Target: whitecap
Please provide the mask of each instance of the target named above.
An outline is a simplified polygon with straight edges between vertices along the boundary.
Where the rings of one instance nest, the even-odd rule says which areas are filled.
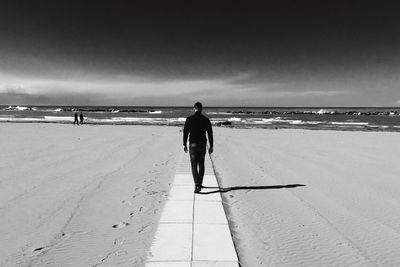
[[[213,115],[230,115],[234,113],[230,112],[206,112],[206,114]]]
[[[288,122],[291,124],[304,124],[302,120],[289,120]]]
[[[31,108],[24,106],[18,106],[12,107],[14,106],[10,106],[4,110],[19,111],[29,110]]]
[[[336,125],[367,125],[370,123],[366,122],[331,122],[331,124]]]
[[[30,108],[23,106],[17,106],[15,109],[19,111],[22,111],[27,110]]]
[[[155,111],[150,111],[147,113],[152,114],[162,114],[162,111],[161,110],[157,110]]]

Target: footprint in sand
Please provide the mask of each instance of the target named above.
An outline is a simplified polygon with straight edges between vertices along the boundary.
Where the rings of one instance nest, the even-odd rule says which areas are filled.
[[[49,247],[40,247],[35,249],[32,251],[36,254],[33,255],[38,255],[46,253],[46,251],[47,251],[51,248]]]
[[[115,254],[116,256],[127,255],[128,254],[127,251],[116,251]]]
[[[118,237],[120,238],[116,238],[113,243],[115,244],[113,245],[120,245],[125,244],[123,243],[127,240],[123,237]]]
[[[65,239],[69,239],[72,235],[72,233],[62,233],[61,238],[65,240]]]
[[[132,198],[140,197],[144,195],[144,193],[146,193],[145,189],[141,188],[143,189],[138,189],[134,191],[136,192],[133,192]]]
[[[125,222],[121,222],[112,226],[113,228],[120,229],[130,225],[129,223]]]
[[[230,203],[226,203],[227,205],[232,206],[239,202],[239,200],[236,200]]]
[[[124,200],[120,202],[123,204],[126,204],[130,206],[132,206],[132,203],[130,201]]]
[[[63,232],[60,237],[61,240],[66,240],[70,238],[74,235],[74,236],[79,235],[84,235],[88,233],[89,232],[83,231],[79,232],[75,232],[65,233]]]
[[[147,225],[146,226],[142,226],[142,227],[138,232],[140,233],[148,229],[151,229],[151,226]]]
[[[150,209],[148,207],[140,207],[139,212],[146,212]]]

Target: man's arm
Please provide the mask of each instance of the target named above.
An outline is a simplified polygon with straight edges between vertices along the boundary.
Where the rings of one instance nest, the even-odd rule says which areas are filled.
[[[187,118],[185,122],[184,128],[183,131],[183,143],[184,151],[187,152],[187,142],[189,131],[189,119]]]
[[[213,135],[212,126],[210,121],[208,121],[207,133],[209,141],[210,146],[209,151],[210,154],[213,153]]]

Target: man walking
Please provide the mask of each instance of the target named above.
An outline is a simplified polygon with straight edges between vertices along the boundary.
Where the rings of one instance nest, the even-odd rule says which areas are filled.
[[[74,114],[74,126],[76,123],[79,127],[78,114],[76,111]]]
[[[202,114],[202,104],[198,101],[194,106],[195,113],[186,119],[183,134],[183,144],[185,153],[189,152],[188,151],[187,144],[188,135],[189,137],[189,151],[191,163],[192,173],[195,185],[195,193],[199,193],[201,191],[204,174],[204,163],[206,151],[206,142],[207,144],[206,132],[207,132],[209,143],[210,144],[209,151],[210,155],[213,151],[213,135],[211,123],[209,119]]]
[[[82,112],[81,111],[79,116],[80,120],[80,124],[83,125],[84,121],[84,117]]]

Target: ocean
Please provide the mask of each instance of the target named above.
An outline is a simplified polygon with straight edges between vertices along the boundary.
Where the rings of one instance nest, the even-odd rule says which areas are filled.
[[[245,128],[270,128],[274,129],[285,128],[318,129],[349,130],[380,131],[400,131],[400,107],[387,108],[365,107],[350,108],[304,107],[205,107],[202,113],[211,119],[213,126]],[[73,124],[75,112],[82,112],[84,116],[84,123],[91,125],[96,124],[127,125],[159,125],[182,126],[186,119],[193,111],[192,107],[136,107],[114,106],[82,106],[78,107],[66,106],[0,106],[0,122],[13,122],[61,123]]]

